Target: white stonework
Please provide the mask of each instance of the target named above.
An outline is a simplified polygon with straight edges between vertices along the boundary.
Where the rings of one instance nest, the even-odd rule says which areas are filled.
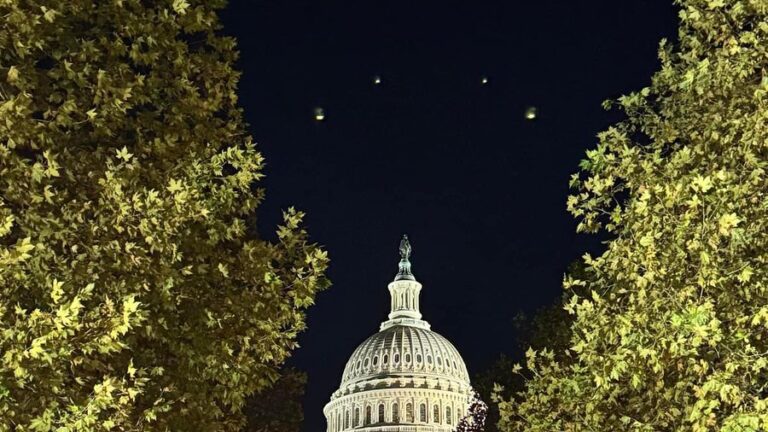
[[[388,320],[382,323],[379,332],[369,337],[354,351],[345,368],[340,386],[324,409],[327,422],[327,432],[353,431],[380,432],[449,432],[454,430],[460,418],[465,415],[471,392],[470,381],[466,367],[456,348],[445,338],[430,330],[430,325],[421,319],[419,308],[419,296],[422,286],[411,274],[409,258],[411,249],[405,236],[401,245],[400,271],[389,287],[391,298],[391,312]]]

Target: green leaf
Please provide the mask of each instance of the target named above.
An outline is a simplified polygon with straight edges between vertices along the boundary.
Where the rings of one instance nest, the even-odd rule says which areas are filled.
[[[187,9],[190,5],[189,4],[186,0],[174,0],[173,3],[173,7],[174,11],[180,14],[185,14]]]
[[[121,150],[116,150],[118,160],[119,159],[121,159],[127,162],[130,160],[133,155],[133,154],[129,153],[127,149],[128,148],[124,146]]]
[[[19,76],[19,72],[17,68],[14,66],[10,66],[10,67],[7,73],[7,80],[9,83],[13,83],[18,80]]]

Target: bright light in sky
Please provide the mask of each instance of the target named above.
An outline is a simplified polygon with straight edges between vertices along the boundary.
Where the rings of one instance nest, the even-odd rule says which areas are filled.
[[[483,76],[481,80],[482,85],[483,84],[487,84],[489,81],[489,79],[487,77]]]
[[[528,107],[525,112],[525,118],[528,120],[533,120],[537,118],[537,108],[535,107]]]
[[[382,80],[380,76],[376,75],[373,80],[374,84],[378,85],[381,84]]]
[[[323,108],[319,107],[318,107],[314,109],[314,114],[316,122],[317,121],[323,121],[325,118],[325,116]]]

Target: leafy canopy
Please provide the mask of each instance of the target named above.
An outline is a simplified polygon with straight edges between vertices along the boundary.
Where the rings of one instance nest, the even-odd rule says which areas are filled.
[[[674,44],[662,42],[659,51],[661,69],[654,75],[650,86],[617,100],[627,118],[600,134],[598,144],[581,164],[582,172],[572,178],[573,195],[568,198],[568,209],[580,220],[579,231],[609,233],[613,238],[602,256],[584,258],[590,274],[589,282],[569,275],[565,281],[566,289],[584,286],[589,295],[574,295],[565,308],[574,315],[568,361],[563,361],[549,349],[528,352],[528,367],[533,377],[518,398],[500,403],[502,431],[768,431],[768,200],[768,1],[677,0],[680,11],[679,41]]]
[[[300,432],[304,417],[302,401],[304,396],[307,379],[307,373],[291,368],[281,370],[280,377],[269,389],[253,395],[247,400],[244,410],[247,417],[247,424],[243,430],[245,432]]]
[[[537,350],[548,348],[556,355],[556,359],[566,362],[571,360],[566,351],[570,346],[570,328],[574,319],[563,307],[573,295],[584,292],[584,288],[578,287],[579,289],[567,291],[552,303],[539,308],[530,315],[523,313],[516,314],[513,319],[513,333],[516,339],[514,357],[502,354],[488,367],[472,377],[473,386],[483,400],[498,401],[515,396],[523,390],[531,375],[512,359],[519,356],[529,348]],[[484,428],[484,432],[499,432],[498,423],[500,418],[499,405],[494,402],[487,407],[487,416]],[[569,275],[585,280],[589,278],[582,261],[578,259],[568,266]]]
[[[237,57],[234,39],[217,35],[220,26],[215,12],[224,6],[224,0],[108,1],[0,0],[0,311],[0,431],[62,431],[235,430],[244,423],[240,410],[246,396],[273,383],[279,366],[296,346],[295,337],[304,327],[303,310],[312,303],[316,292],[327,285],[323,274],[327,264],[326,253],[310,243],[300,225],[302,213],[289,209],[273,243],[260,239],[248,225],[264,192],[253,186],[262,176],[263,160],[248,135],[237,101],[236,88],[239,75],[232,67]]]

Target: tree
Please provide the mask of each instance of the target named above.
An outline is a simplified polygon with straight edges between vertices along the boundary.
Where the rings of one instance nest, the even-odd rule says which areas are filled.
[[[549,348],[559,361],[569,362],[571,358],[567,350],[570,346],[571,328],[573,316],[566,311],[565,306],[574,292],[581,292],[577,289],[565,293],[551,304],[543,306],[530,315],[519,313],[514,318],[514,332],[519,355],[530,348],[537,350]],[[526,380],[531,377],[515,367],[516,361],[508,355],[501,354],[491,366],[474,376],[472,380],[473,386],[483,400],[495,401],[509,399],[524,391]],[[488,406],[485,432],[497,432],[500,418],[499,405],[494,403]],[[576,260],[568,266],[568,275],[577,276],[582,280],[588,280],[589,276],[581,260]]]
[[[290,368],[283,371],[279,379],[270,388],[251,396],[246,404],[245,411],[247,418],[246,432],[299,432],[304,418],[302,404],[307,378],[306,373]]]
[[[540,308],[529,317],[525,314],[521,313],[516,316],[514,321],[516,342],[521,351],[515,352],[518,356],[530,348],[537,350],[549,348],[561,361],[568,361],[567,349],[570,345],[570,326],[573,320],[564,308],[562,298],[558,298],[554,303]],[[513,398],[525,389],[526,382],[531,376],[523,371],[518,369],[516,359],[505,354],[501,354],[487,369],[483,370],[472,378],[473,386],[483,400],[496,401]],[[499,410],[499,405],[494,403],[488,406],[485,432],[497,432],[501,414]]]
[[[521,391],[524,387],[524,380],[522,375],[514,372],[515,361],[510,357],[502,353],[488,368],[473,376],[472,384],[481,399],[486,400],[492,400],[494,394],[508,398]],[[499,408],[497,404],[490,404],[487,409],[485,431],[488,432],[498,432],[497,424],[500,418]]]
[[[573,316],[566,310],[566,306],[575,295],[584,296],[585,290],[580,286],[573,286],[550,304],[544,306],[535,311],[532,316],[528,317],[523,313],[516,316],[514,322],[518,348],[523,352],[530,348],[537,350],[548,348],[552,350],[558,360],[567,362],[570,357],[567,352],[567,348],[570,347],[571,327],[574,320]],[[584,281],[590,281],[589,272],[582,260],[577,260],[568,265],[567,273],[572,278]]]
[[[247,396],[272,384],[305,324],[303,311],[312,304],[317,291],[325,287],[326,252],[310,243],[301,225],[302,212],[287,210],[275,241],[264,241],[247,226],[264,193],[254,185],[262,176],[263,159],[249,137],[235,96],[239,73],[232,68],[237,56],[234,39],[217,35],[220,25],[215,11],[225,6],[224,0],[108,1],[72,0],[10,1],[0,3],[0,266],[0,431],[94,431],[237,430],[245,422],[240,410]]]
[[[581,164],[582,173],[572,178],[573,195],[568,199],[569,210],[580,219],[579,231],[608,233],[612,238],[601,257],[584,257],[590,272],[589,282],[569,275],[564,288],[583,287],[589,295],[574,295],[567,305],[574,318],[571,334],[570,362],[563,362],[549,349],[528,351],[527,366],[533,377],[517,401],[508,399],[500,404],[502,431],[768,431],[766,376],[768,364],[768,175],[768,4],[762,0],[729,1],[677,0],[681,19],[678,43],[661,42],[659,53],[661,67],[648,87],[617,100],[627,118],[600,134],[598,144]]]
[[[458,432],[483,432],[485,427],[487,412],[487,406],[480,397],[480,395],[475,391],[471,397],[467,413],[459,422],[455,431]]]

